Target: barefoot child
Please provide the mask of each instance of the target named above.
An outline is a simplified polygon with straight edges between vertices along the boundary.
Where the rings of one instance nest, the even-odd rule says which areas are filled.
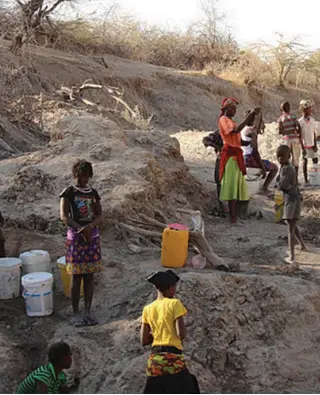
[[[49,350],[48,356],[49,364],[40,367],[28,375],[18,388],[17,393],[20,394],[51,394],[68,393],[69,389],[67,386],[67,379],[63,370],[70,369],[72,362],[72,354],[69,345],[63,342],[59,342],[52,345]]]
[[[289,258],[286,258],[286,263],[295,264],[295,255],[294,248],[296,238],[302,250],[306,251],[306,247],[302,239],[297,223],[300,218],[301,206],[302,198],[297,183],[296,172],[294,167],[290,162],[290,148],[286,145],[280,145],[277,150],[277,156],[279,163],[281,166],[279,175],[277,179],[279,189],[283,191],[284,202],[283,215],[282,219],[287,221],[288,230]]]
[[[304,153],[304,149],[301,137],[301,127],[296,116],[290,113],[290,102],[283,102],[280,108],[282,112],[282,116],[278,119],[279,134],[283,136],[283,144],[289,146],[292,159],[292,163],[295,168],[297,180],[298,180],[299,162],[301,153],[301,149]]]
[[[186,336],[186,330],[183,317],[186,315],[187,311],[179,299],[174,298],[176,289],[176,285],[180,279],[173,271],[168,270],[161,272],[157,272],[148,277],[147,281],[154,285],[157,289],[158,295],[157,299],[150,304],[144,307],[142,316],[141,337],[141,342],[144,346],[152,344],[152,351],[147,364],[147,381],[145,386],[144,393],[163,394],[191,394],[200,393],[196,378],[189,372],[182,353],[183,348],[182,343]]]
[[[301,127],[301,135],[304,148],[305,149],[303,157],[303,172],[306,186],[309,183],[308,178],[308,172],[307,167],[308,163],[308,159],[311,159],[314,164],[318,163],[316,128],[316,124],[315,120],[312,116],[312,103],[308,100],[302,100],[300,103],[300,108],[303,115],[299,120],[299,123]]]
[[[203,138],[203,143],[205,147],[209,147],[210,146],[214,148],[216,154],[215,173],[214,177],[216,185],[217,190],[217,194],[219,205],[219,215],[225,216],[225,209],[223,204],[220,199],[221,184],[219,175],[221,151],[223,146],[223,141],[220,135],[220,134],[219,130],[215,130],[214,132]]]

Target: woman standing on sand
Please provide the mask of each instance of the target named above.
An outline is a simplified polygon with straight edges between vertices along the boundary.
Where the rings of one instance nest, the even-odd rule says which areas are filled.
[[[245,178],[246,168],[241,147],[241,139],[240,135],[241,131],[254,117],[260,110],[258,108],[251,110],[244,120],[237,126],[233,119],[236,114],[238,103],[236,99],[228,98],[222,101],[219,125],[220,133],[224,144],[222,150],[220,162],[220,169],[219,174],[221,182],[221,186],[220,201],[228,201],[231,223],[237,223],[236,207],[237,201],[249,201],[249,195]]]
[[[66,247],[67,245],[66,258],[66,269],[68,273],[73,276],[71,296],[74,317],[73,322],[74,326],[96,325],[97,323],[91,316],[91,307],[93,296],[93,277],[94,273],[101,271],[102,267],[99,226],[102,221],[102,211],[100,201],[100,197],[97,191],[89,186],[88,184],[93,175],[93,171],[91,163],[84,160],[80,160],[74,164],[72,171],[75,183],[74,185],[64,189],[60,196],[60,215],[61,219],[68,227]],[[82,278],[84,282],[85,315],[82,318],[79,314],[80,290]]]

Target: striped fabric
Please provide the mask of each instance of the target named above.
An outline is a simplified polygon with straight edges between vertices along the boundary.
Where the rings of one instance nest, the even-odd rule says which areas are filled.
[[[17,391],[17,394],[33,394],[37,393],[37,383],[38,381],[43,383],[47,386],[48,390],[48,394],[56,394],[60,393],[60,388],[67,385],[67,381],[65,373],[60,372],[57,378],[55,372],[53,365],[50,363],[40,367],[27,376],[27,377],[20,385]]]
[[[297,122],[297,118],[295,115],[289,114],[285,114],[281,116],[278,122],[283,124],[284,131],[284,135],[283,137],[284,139],[289,138],[296,138],[298,137],[297,132],[297,128],[296,126]]]

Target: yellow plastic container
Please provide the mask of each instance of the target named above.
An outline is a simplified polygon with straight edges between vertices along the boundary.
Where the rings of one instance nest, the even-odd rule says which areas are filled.
[[[60,257],[57,262],[59,270],[60,270],[60,274],[63,286],[65,296],[67,297],[71,297],[72,277],[72,276],[67,273],[66,268],[66,264],[65,257]],[[80,295],[84,297],[84,290],[83,279],[81,283]]]
[[[187,259],[188,255],[188,251],[189,233],[188,229],[182,226],[177,226],[174,228],[170,227],[165,228],[162,235],[162,242],[161,263],[163,267],[172,268],[181,268],[185,266]]]
[[[279,223],[281,221],[283,214],[283,207],[284,201],[283,196],[283,192],[279,190],[276,190],[274,198],[275,219],[275,223]]]

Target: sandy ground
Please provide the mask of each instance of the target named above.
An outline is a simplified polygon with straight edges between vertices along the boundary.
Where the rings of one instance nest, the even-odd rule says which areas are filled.
[[[320,296],[319,279],[319,250],[318,226],[310,228],[307,216],[302,222],[302,227],[309,241],[310,252],[297,254],[300,270],[292,272],[281,263],[286,251],[286,228],[273,222],[272,201],[255,197],[251,208],[259,208],[263,214],[263,219],[253,218],[236,226],[230,226],[227,219],[206,216],[205,221],[206,234],[215,251],[227,260],[240,262],[242,272],[233,274],[222,274],[207,269],[197,273],[188,265],[181,271],[182,283],[179,295],[187,305],[190,315],[187,321],[190,333],[186,346],[186,354],[193,372],[197,374],[203,392],[297,392],[311,392],[319,388],[315,376],[320,370],[317,356],[320,349],[312,334],[320,327],[319,319],[315,318],[320,305],[316,300]],[[141,347],[138,340],[139,318],[144,304],[152,300],[154,293],[145,282],[144,277],[153,270],[160,269],[159,253],[130,254],[121,241],[106,232],[103,237],[104,272],[96,277],[96,289],[94,305],[94,314],[100,324],[94,328],[75,329],[70,324],[70,301],[62,295],[59,274],[55,271],[59,289],[55,296],[55,313],[50,317],[39,319],[28,318],[24,312],[23,300],[1,301],[1,337],[0,358],[6,367],[7,375],[1,379],[1,392],[13,391],[19,380],[32,369],[45,361],[45,349],[50,341],[64,338],[72,345],[75,356],[74,366],[69,376],[71,380],[76,376],[81,378],[80,393],[119,393],[141,392],[144,381],[144,367],[148,352]],[[213,157],[201,146],[202,132],[183,132],[177,134],[185,160],[191,171],[212,189]],[[24,235],[22,249],[43,248],[50,252],[53,262],[63,254],[63,237],[16,230],[6,232],[9,250],[20,235]],[[298,340],[302,330],[305,335],[305,348],[301,350]],[[280,369],[279,367],[291,354],[293,361]],[[266,371],[263,376],[254,372],[257,368],[256,364]],[[276,358],[270,351],[271,343],[274,350],[280,347]],[[288,336],[288,327],[294,325],[296,332]],[[279,368],[282,375],[275,380],[271,379]],[[204,355],[209,343],[214,348]],[[292,318],[288,318],[286,311],[291,311]],[[222,361],[229,358],[229,365]]]

